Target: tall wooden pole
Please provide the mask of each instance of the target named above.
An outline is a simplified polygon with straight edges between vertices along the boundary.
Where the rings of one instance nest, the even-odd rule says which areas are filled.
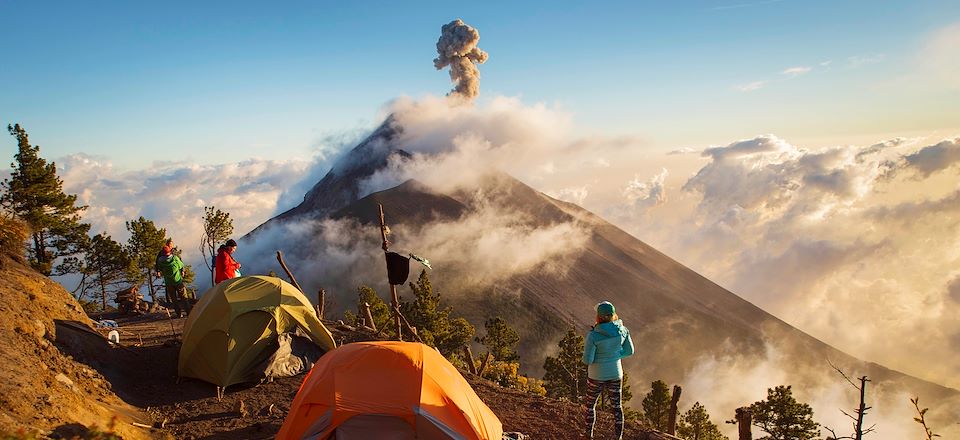
[[[388,283],[390,287],[392,307],[395,320],[396,329],[398,340],[402,341],[402,325],[399,313],[399,300],[396,287],[395,285],[389,283],[389,276],[388,279]],[[387,255],[389,247],[389,242],[387,239],[387,229],[382,204],[378,204],[379,210],[379,218],[382,241],[382,248],[385,253],[385,261],[389,266],[389,259]]]

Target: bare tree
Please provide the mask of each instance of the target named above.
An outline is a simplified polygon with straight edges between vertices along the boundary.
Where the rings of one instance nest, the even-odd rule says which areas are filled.
[[[217,248],[217,244],[223,242],[228,239],[233,232],[233,224],[229,213],[224,212],[212,206],[204,206],[205,212],[203,222],[204,230],[199,247],[204,258],[204,262],[211,275],[211,283],[215,286],[214,268],[211,260],[216,254]]]
[[[873,408],[865,405],[865,395],[866,383],[871,381],[865,375],[858,379],[859,385],[850,378],[845,372],[828,360],[828,362],[835,371],[839,374],[852,386],[859,392],[859,405],[853,412],[855,416],[841,409],[842,413],[853,421],[853,434],[846,436],[839,437],[834,430],[825,426],[823,427],[831,433],[826,440],[839,440],[843,439],[856,440],[862,440],[863,436],[875,431],[875,424],[864,430],[863,425],[864,419],[868,411]]]

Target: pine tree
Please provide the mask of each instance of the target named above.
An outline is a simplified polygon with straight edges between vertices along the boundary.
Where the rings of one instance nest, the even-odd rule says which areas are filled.
[[[485,345],[488,351],[496,360],[504,362],[513,362],[519,360],[519,356],[515,349],[520,340],[519,336],[515,330],[511,327],[500,317],[486,319],[485,326],[486,334],[476,340]]]
[[[440,293],[434,290],[426,271],[421,271],[416,283],[408,283],[414,298],[412,302],[402,301],[400,306],[401,312],[411,325],[417,329],[417,333],[425,344],[435,347],[448,359],[455,360],[460,358],[462,349],[473,336],[475,332],[474,327],[462,318],[451,318],[452,308],[442,306]]]
[[[556,357],[548,356],[544,363],[545,374],[543,380],[548,395],[552,397],[567,397],[576,403],[586,390],[587,366],[582,361],[584,346],[584,339],[582,335],[578,334],[574,328],[570,328],[558,344],[559,350]]]
[[[24,221],[31,230],[28,255],[31,266],[45,275],[61,275],[80,271],[81,264],[77,255],[83,252],[90,226],[81,222],[81,213],[87,206],[76,206],[77,195],[66,195],[62,189],[62,182],[56,174],[56,166],[54,162],[48,163],[39,154],[39,147],[30,145],[27,132],[19,124],[8,127],[9,133],[18,139],[18,152],[15,156],[15,163],[10,163],[13,170],[9,178],[3,181],[2,186],[5,191],[0,196],[0,206]]]
[[[657,430],[664,431],[669,423],[669,415],[671,400],[671,394],[668,385],[660,379],[651,383],[651,389],[644,398],[641,405],[643,409],[645,419]]]
[[[816,438],[820,435],[819,426],[813,419],[813,410],[808,404],[799,402],[792,396],[791,386],[781,386],[768,390],[767,399],[763,401],[758,401],[751,405],[752,415],[752,423],[769,435],[757,440],[807,440]]]
[[[147,220],[142,215],[139,219],[126,222],[126,228],[131,234],[125,249],[130,256],[133,269],[130,277],[132,282],[137,285],[146,282],[151,300],[156,303],[156,295],[158,290],[162,285],[162,278],[156,277],[155,266],[157,256],[164,244],[166,235],[166,230],[162,228],[158,229],[152,220]]]
[[[720,432],[719,427],[711,421],[705,407],[698,402],[694,402],[696,403],[678,420],[677,431],[679,437],[689,440],[728,440],[728,438]]]
[[[108,294],[121,289],[119,287],[129,282],[126,277],[130,266],[130,259],[121,245],[105,234],[98,234],[91,239],[86,250],[82,272],[84,277],[80,287],[80,297],[94,293],[98,295],[101,301],[101,310],[106,310]]]
[[[202,254],[204,258],[204,262],[210,273],[211,279],[211,285],[215,285],[215,277],[214,268],[211,263],[212,258],[216,255],[218,245],[228,240],[233,232],[233,224],[229,213],[224,212],[212,206],[204,206],[205,213],[203,220],[203,233],[201,237],[200,248]]]

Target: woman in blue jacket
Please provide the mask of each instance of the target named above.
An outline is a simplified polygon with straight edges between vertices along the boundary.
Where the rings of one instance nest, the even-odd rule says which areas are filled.
[[[588,334],[584,345],[583,362],[588,365],[587,396],[587,437],[592,439],[596,412],[596,405],[601,394],[606,390],[609,402],[614,410],[617,439],[622,438],[624,418],[621,402],[621,395],[623,374],[621,359],[634,354],[634,348],[629,331],[618,317],[614,305],[605,300],[596,306],[596,324]]]

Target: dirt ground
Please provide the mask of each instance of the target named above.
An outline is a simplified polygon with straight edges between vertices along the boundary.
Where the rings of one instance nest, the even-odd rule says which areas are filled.
[[[113,383],[114,391],[127,402],[142,409],[151,416],[158,429],[153,429],[152,435],[159,437],[167,435],[185,439],[271,439],[279,429],[305,375],[257,385],[235,386],[227,389],[222,401],[217,401],[214,385],[190,379],[177,382],[176,363],[179,346],[178,341],[185,319],[168,319],[164,316],[152,315],[133,318],[113,317],[121,326],[121,343],[130,350],[118,350],[126,360],[121,368],[110,368],[102,373]],[[466,377],[481,398],[502,420],[505,432],[517,431],[536,439],[577,439],[582,430],[583,406],[506,389],[466,373]],[[601,414],[595,438],[612,438],[613,420],[609,414]],[[333,330],[336,340],[346,342],[371,339],[369,334]],[[647,438],[637,425],[629,425],[624,438],[630,439]]]

